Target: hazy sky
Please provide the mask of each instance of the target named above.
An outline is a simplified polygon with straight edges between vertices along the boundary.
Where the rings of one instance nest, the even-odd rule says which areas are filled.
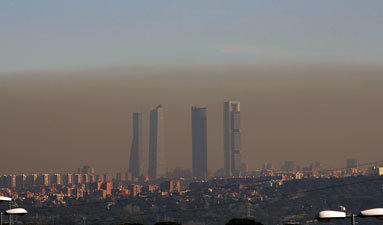
[[[133,111],[143,111],[147,117],[150,108],[163,103],[166,115],[166,145],[170,169],[178,166],[191,167],[191,106],[206,106],[208,110],[208,153],[210,170],[221,168],[223,159],[222,120],[223,100],[241,100],[242,143],[242,158],[253,169],[260,167],[263,162],[270,161],[277,165],[286,160],[295,160],[304,165],[317,160],[328,166],[343,166],[346,158],[357,157],[364,161],[383,160],[383,119],[383,68],[378,66],[383,65],[383,0],[362,1],[350,0],[328,1],[289,0],[273,1],[245,0],[241,1],[217,0],[110,1],[88,0],[81,1],[21,0],[0,2],[0,148],[1,154],[0,173],[70,171],[84,164],[91,164],[101,171],[121,171],[127,168],[132,130],[131,120]]]
[[[0,147],[3,160],[0,166],[0,171],[45,171],[50,172],[73,169],[84,164],[91,164],[101,171],[121,171],[127,169],[132,135],[132,112],[137,111],[144,112],[144,127],[148,128],[148,114],[150,109],[161,103],[165,111],[166,150],[170,169],[178,166],[191,167],[191,106],[206,106],[208,110],[208,158],[210,171],[223,166],[223,114],[223,101],[229,99],[241,100],[242,148],[242,159],[253,169],[258,168],[267,160],[278,166],[285,160],[295,160],[302,165],[318,160],[325,166],[343,167],[347,158],[357,157],[363,162],[383,160],[383,117],[383,69],[355,66],[274,66],[270,67],[214,66],[215,67],[125,68],[56,73],[50,72],[36,74],[0,76],[0,103],[1,107],[0,128]]]
[[[362,1],[352,0],[327,1],[285,0],[276,1],[242,0],[238,1],[226,0],[167,0],[137,1],[116,0],[112,1],[88,0],[81,1],[73,0],[60,1],[44,0],[2,1],[0,5],[0,71],[15,71],[32,69],[82,67],[145,64],[168,65],[197,63],[220,63],[224,62],[259,63],[292,62],[296,63],[357,62],[377,64],[383,61],[383,29],[381,29],[383,21],[383,2],[379,0]]]

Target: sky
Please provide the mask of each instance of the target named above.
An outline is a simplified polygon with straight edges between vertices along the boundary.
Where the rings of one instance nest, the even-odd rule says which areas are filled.
[[[195,0],[131,1],[119,0],[111,1],[90,0],[78,1],[74,0],[62,1],[25,0],[23,1],[2,1],[0,9],[1,44],[0,59],[0,72],[27,71],[31,69],[54,69],[98,67],[103,66],[196,64],[207,63],[240,63],[259,64],[280,62],[287,63],[326,63],[330,62],[376,64],[382,63],[383,49],[381,42],[383,35],[381,27],[383,16],[381,12],[383,5],[381,0],[372,0],[367,2],[354,0],[324,1],[307,1],[303,0],[277,1],[242,0],[238,1],[220,0]]]
[[[260,168],[263,162],[270,161],[277,167],[285,160],[296,160],[302,167],[319,160],[325,167],[343,167],[347,158],[357,157],[363,162],[383,160],[382,123],[383,108],[381,104],[383,96],[383,28],[382,1],[309,1],[305,0],[275,1],[241,0],[181,1],[124,1],[76,0],[58,1],[1,1],[0,9],[0,150],[4,159],[0,165],[0,173],[75,171],[77,167],[87,164],[94,166],[99,172],[127,170],[132,133],[132,112],[143,112],[146,117],[152,108],[159,104],[164,105],[166,126],[165,142],[169,168],[191,167],[191,106],[206,106],[208,110],[208,168],[212,171],[222,168],[223,156],[222,124],[223,102],[227,100],[241,100],[242,160],[252,169]],[[148,128],[147,119],[143,125]]]

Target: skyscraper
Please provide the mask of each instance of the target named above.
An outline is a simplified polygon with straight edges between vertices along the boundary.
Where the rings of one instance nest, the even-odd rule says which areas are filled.
[[[358,168],[358,160],[354,158],[350,159],[347,159],[347,164],[346,162],[347,168],[347,169]]]
[[[240,157],[240,137],[241,133],[240,128],[240,101],[228,101],[224,103],[224,168],[226,176],[238,176],[240,173],[240,168],[241,164]]]
[[[147,172],[145,169],[146,165],[145,160],[145,156],[143,147],[142,136],[143,131],[142,130],[142,113],[137,112],[133,112],[133,137],[131,147],[129,166],[129,172],[131,172],[133,176],[137,177],[141,175],[145,175]]]
[[[192,107],[192,172],[194,177],[205,178],[207,175],[207,123],[206,108]]]
[[[158,105],[157,107],[153,109],[150,113],[150,123],[149,146],[149,175],[148,173],[150,179],[154,179],[166,176],[167,169],[166,156],[164,146],[164,125],[163,110],[162,105]]]
[[[85,174],[95,174],[95,168],[88,165],[87,165],[83,166],[84,167],[78,169],[78,173]]]
[[[24,189],[25,188],[25,184],[26,176],[25,174],[19,174],[21,175],[17,175],[16,178],[16,189],[17,187],[20,191],[20,189]]]

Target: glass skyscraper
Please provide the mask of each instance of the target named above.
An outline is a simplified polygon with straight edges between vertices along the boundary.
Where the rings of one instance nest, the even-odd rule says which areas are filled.
[[[150,179],[154,179],[162,177],[166,177],[167,170],[166,155],[164,147],[164,125],[163,110],[162,105],[158,105],[157,107],[150,111],[150,122],[149,145],[149,175],[148,173]]]
[[[192,107],[192,172],[194,177],[203,178],[207,178],[207,121],[206,108]]]
[[[241,148],[240,141],[241,136],[240,125],[240,101],[228,101],[224,103],[224,168],[226,176],[240,176],[240,168],[241,164],[240,153]]]
[[[147,174],[147,167],[145,153],[143,147],[143,142],[142,117],[142,113],[138,112],[134,112],[133,115],[133,137],[131,147],[129,166],[129,171],[132,175],[136,177]]]

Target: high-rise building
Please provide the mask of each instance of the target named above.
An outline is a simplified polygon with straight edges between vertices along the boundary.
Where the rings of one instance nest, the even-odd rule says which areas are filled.
[[[0,187],[2,188],[6,188],[7,186],[7,175],[2,175],[0,181]]]
[[[49,174],[39,174],[37,178],[36,182],[38,185],[39,186],[49,186]]]
[[[90,183],[90,175],[92,174],[85,173],[87,174],[82,174],[82,182],[86,184]]]
[[[181,190],[180,180],[168,180],[170,181],[165,181],[161,183],[160,184],[160,190],[163,192],[180,192]]]
[[[347,164],[346,162],[347,168],[347,169],[358,168],[358,160],[354,158],[352,159],[347,159]]]
[[[134,177],[137,177],[141,175],[146,175],[147,173],[147,167],[145,153],[143,147],[143,136],[142,117],[142,113],[137,112],[133,112],[133,137],[131,147],[129,166],[129,172],[131,172]]]
[[[21,175],[17,175],[16,178],[16,188],[20,189],[24,189],[25,188],[25,184],[26,176],[25,174],[19,174]]]
[[[36,182],[38,175],[36,174],[33,174],[29,175],[26,177],[25,186],[28,188],[30,188],[37,185]]]
[[[273,170],[273,167],[271,162],[264,162],[262,166],[262,169],[265,170]]]
[[[281,166],[281,170],[287,172],[296,172],[298,170],[297,167],[296,163],[294,161],[288,160],[290,161],[285,161],[283,165]]]
[[[61,174],[58,173],[56,174],[51,175],[51,184],[54,185],[61,185],[62,183],[62,179]]]
[[[73,182],[73,175],[69,173],[67,173],[63,175],[63,184],[68,185],[72,184]]]
[[[135,196],[140,193],[141,193],[142,187],[143,186],[139,185],[134,184],[129,186],[129,191],[131,196]]]
[[[12,174],[8,176],[8,188],[16,188],[16,177],[18,176],[14,175],[12,175]]]
[[[81,184],[82,182],[82,175],[80,174],[74,174],[73,177],[73,183],[76,184]]]
[[[126,173],[124,172],[118,172],[116,175],[116,180],[119,181],[126,181]]]
[[[164,125],[163,110],[162,105],[158,105],[157,107],[150,111],[150,122],[149,145],[149,169],[148,174],[150,179],[154,179],[166,176],[167,170],[166,156],[164,146]]]
[[[99,181],[104,182],[104,175],[102,174],[97,174],[96,177],[96,181]]]
[[[114,180],[113,179],[113,174],[111,173],[105,173],[104,176],[104,181],[107,182]]]
[[[89,182],[92,183],[96,182],[97,181],[96,176],[95,174],[90,174],[89,177]]]
[[[83,166],[84,167],[78,169],[78,173],[85,174],[95,174],[95,169],[92,167],[88,165],[87,165]]]
[[[192,107],[192,172],[194,177],[206,178],[207,174],[207,121],[206,108]]]
[[[346,169],[347,174],[354,174],[358,173],[359,169],[358,171],[358,160],[354,158],[350,159],[347,159],[347,171]]]
[[[106,195],[110,196],[112,194],[113,184],[111,181],[107,181],[109,182],[104,182],[102,185],[102,189],[106,190]]]
[[[133,181],[132,173],[131,172],[127,172],[126,175],[127,180],[129,181]]]
[[[240,127],[240,101],[228,101],[224,103],[224,167],[226,176],[232,176],[230,175],[236,176],[240,175],[241,164],[240,153],[241,148],[240,141],[241,132]]]

